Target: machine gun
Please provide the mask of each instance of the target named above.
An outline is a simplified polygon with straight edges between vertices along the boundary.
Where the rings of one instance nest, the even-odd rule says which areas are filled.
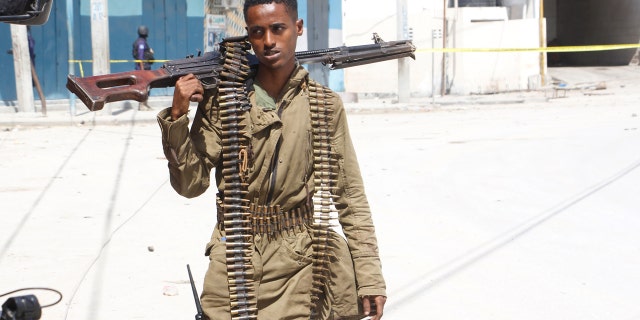
[[[67,89],[76,94],[91,111],[101,110],[105,103],[127,100],[146,101],[150,88],[172,87],[180,77],[189,74],[194,74],[202,83],[205,88],[214,88],[218,86],[220,71],[222,73],[221,52],[213,51],[200,56],[168,61],[160,68],[156,70],[140,70],[85,77],[78,77],[68,74]],[[410,57],[414,59],[415,47],[410,40],[391,41],[385,42],[375,32],[373,38],[374,44],[355,46],[345,46],[320,50],[304,51],[295,54],[300,64],[321,63],[328,66],[332,69],[338,69],[395,59]],[[246,41],[247,36],[226,38],[222,42],[235,42]],[[248,56],[249,61],[255,63],[255,56]]]

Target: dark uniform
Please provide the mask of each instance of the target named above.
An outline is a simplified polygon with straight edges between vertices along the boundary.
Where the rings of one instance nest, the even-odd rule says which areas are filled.
[[[151,70],[151,64],[153,64],[154,54],[153,50],[147,42],[148,32],[148,28],[143,25],[138,27],[138,33],[139,37],[135,40],[132,46],[132,55],[135,60],[142,60],[135,63],[135,70]],[[138,104],[138,109],[142,111],[147,111],[151,110],[151,109],[146,100]]]
[[[139,37],[135,40],[132,46],[132,55],[134,59],[139,60],[145,60],[145,61],[135,63],[135,70],[150,70],[152,62],[146,60],[153,60],[154,57],[152,48],[148,45],[147,41],[148,33],[148,28],[145,26],[140,26],[138,29],[138,33]]]

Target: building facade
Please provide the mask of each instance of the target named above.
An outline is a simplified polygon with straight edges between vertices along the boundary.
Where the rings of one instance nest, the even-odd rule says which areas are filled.
[[[137,26],[146,25],[149,29],[148,41],[155,52],[155,58],[159,60],[178,59],[204,50],[202,39],[204,3],[200,0],[108,0],[110,70],[116,72],[133,70],[132,44],[137,37]],[[53,2],[51,15],[46,25],[30,27],[35,43],[35,67],[47,100],[71,98],[66,86],[67,75],[88,76],[92,75],[91,31],[91,15],[90,0],[58,0]],[[0,104],[10,105],[15,103],[16,95],[15,76],[12,56],[4,53],[12,47],[9,24],[0,24],[0,70],[5,76],[6,82],[0,89]],[[152,95],[167,94],[167,90],[153,89]],[[151,67],[156,70],[163,63],[157,62]]]
[[[636,44],[640,42],[640,2],[633,0],[446,0],[434,1],[406,0],[409,7],[407,18],[409,27],[413,30],[413,40],[417,48],[416,60],[410,62],[411,96],[426,96],[446,94],[482,94],[535,89],[549,84],[545,71],[547,66],[612,66],[629,64],[637,50],[633,49],[598,51],[580,50],[559,53],[517,52],[508,49],[529,49],[544,46],[579,46],[627,44]],[[396,33],[396,10],[394,1],[380,2],[373,6],[366,0],[344,0],[343,15],[343,35],[347,43],[362,42],[370,38],[371,31],[376,31],[385,39],[393,40]],[[397,76],[392,70],[397,65],[393,62],[385,62],[369,66],[365,69],[355,68],[345,70],[345,87],[347,91],[377,95],[394,95],[397,87]],[[474,48],[505,50],[486,52],[465,50]]]
[[[416,61],[410,61],[410,91],[412,96],[427,96],[443,94],[478,94],[535,89],[543,83],[546,66],[603,65],[624,65],[630,62],[637,50],[591,51],[541,54],[534,52],[468,52],[454,49],[481,48],[535,48],[541,45],[564,46],[611,44],[631,44],[640,42],[640,2],[633,0],[444,0],[440,1],[406,0],[408,4],[406,19],[417,48]],[[179,59],[199,51],[213,50],[222,36],[243,34],[242,0],[108,0],[110,59],[111,72],[132,70],[131,44],[135,40],[137,25],[149,25],[150,33],[149,42],[154,49],[156,59],[163,60]],[[51,18],[44,26],[32,26],[31,31],[35,40],[36,70],[47,99],[66,99],[71,97],[65,87],[67,74],[92,76],[91,33],[91,9],[89,0],[54,0]],[[396,1],[342,0],[299,0],[299,15],[305,22],[305,36],[300,39],[298,50],[304,50],[371,43],[372,34],[376,32],[385,40],[398,40]],[[334,90],[366,94],[394,95],[398,89],[397,61],[389,61],[365,66],[329,72],[325,69],[312,70],[313,77],[327,84]],[[0,23],[0,70],[7,80],[0,88],[0,106],[15,104],[16,94],[13,58],[5,52],[11,48],[9,25]],[[173,91],[169,89],[153,89],[151,95],[168,95]],[[541,24],[541,8],[544,18]]]

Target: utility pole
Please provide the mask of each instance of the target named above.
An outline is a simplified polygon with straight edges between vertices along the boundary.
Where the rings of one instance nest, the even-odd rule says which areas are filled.
[[[108,0],[91,0],[91,33],[93,68],[93,75],[97,75],[110,74],[109,32],[108,15]],[[111,115],[112,113],[110,104],[107,104],[106,110],[100,112],[100,114],[104,114]]]
[[[22,112],[35,111],[35,106],[32,85],[31,66],[26,26],[22,25],[17,25],[11,24],[10,28],[12,40],[12,48],[16,82],[16,87],[18,104]]]
[[[408,58],[397,59],[398,63],[398,102],[403,103],[409,102],[410,96],[410,75],[409,62]],[[409,35],[409,31],[407,19],[407,0],[396,0],[397,4],[397,37],[399,40],[408,39]]]
[[[308,15],[307,38],[309,50],[315,50],[328,48],[329,42],[329,0],[314,0],[307,2],[308,6],[308,12],[314,13]],[[308,69],[311,77],[323,85],[329,86],[329,72],[328,68],[320,64],[309,64]]]
[[[69,61],[75,60],[73,35],[74,25],[73,4],[73,0],[66,0],[66,24],[68,32],[68,39],[67,39],[69,51],[68,52],[68,57]],[[75,116],[76,114],[76,96],[69,91],[69,107],[70,115]],[[75,74],[75,66],[73,63],[69,63],[68,68],[68,74]]]
[[[436,91],[435,86],[436,82],[435,73],[435,51],[432,51],[432,61],[431,65],[432,73],[432,104],[435,105],[435,99]],[[436,39],[438,39],[442,38],[442,30],[440,29],[432,29],[432,49],[435,49],[436,45],[435,46]]]
[[[546,30],[544,22],[544,0],[540,0],[539,25],[539,44],[540,48],[546,48]],[[541,51],[539,55],[540,65],[541,86],[546,86],[546,65],[545,52]]]
[[[92,47],[93,69],[93,75],[100,75],[110,73],[109,35],[108,12],[108,0],[91,0],[91,29]]]
[[[443,51],[447,46],[447,35],[448,37],[447,30],[448,26],[447,21],[447,12],[448,0],[443,0],[443,22],[442,37],[443,41],[442,48],[443,46],[441,73],[441,95],[443,98],[446,94],[446,62],[447,54]]]

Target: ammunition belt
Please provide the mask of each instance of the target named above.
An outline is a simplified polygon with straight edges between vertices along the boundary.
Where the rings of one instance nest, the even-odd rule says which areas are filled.
[[[258,205],[251,203],[247,214],[250,216],[250,221],[248,228],[253,235],[264,235],[271,237],[282,232],[289,231],[294,231],[306,224],[310,226],[312,219],[312,210],[308,205],[303,204],[293,209],[284,212],[280,210],[280,206],[268,206]],[[225,222],[224,205],[219,199],[218,204],[218,214],[219,230],[225,230]]]
[[[242,122],[250,105],[244,85],[250,70],[246,57],[250,44],[243,38],[222,41],[220,49],[223,60],[223,69],[220,73],[221,79],[218,83],[218,102],[222,127],[222,142],[223,164],[222,176],[225,186],[225,195],[223,201],[224,213],[224,225],[226,229],[227,277],[230,296],[230,311],[232,320],[246,320],[257,319],[257,302],[256,291],[253,279],[253,267],[250,262],[253,248],[251,238],[252,234],[247,230],[251,222],[247,207],[249,201],[246,197],[248,188],[245,178],[247,168],[249,140],[244,136],[244,126]]]
[[[330,124],[333,118],[333,106],[328,101],[333,96],[331,90],[310,80],[305,86],[308,91],[313,135],[313,144],[314,192],[312,198],[313,209],[308,205],[299,206],[293,210],[282,212],[278,206],[269,207],[252,204],[246,198],[248,194],[245,178],[247,168],[249,141],[245,136],[243,121],[250,106],[244,84],[250,70],[246,56],[250,44],[244,39],[224,40],[220,45],[220,51],[224,59],[221,80],[217,83],[218,91],[218,102],[222,124],[222,153],[223,161],[222,176],[225,188],[223,197],[218,206],[218,219],[220,227],[225,230],[226,240],[228,287],[230,295],[231,320],[248,320],[257,319],[257,303],[256,290],[253,280],[253,267],[251,261],[253,246],[252,237],[257,234],[273,235],[275,233],[296,228],[305,224],[310,226],[313,240],[312,279],[310,315],[312,320],[317,318],[330,275],[329,265],[334,256],[332,252],[335,245],[330,240],[331,227],[338,225],[338,214],[333,201],[337,178],[336,154],[331,148],[330,137],[331,132]]]
[[[330,240],[330,228],[338,225],[338,214],[333,201],[334,197],[333,193],[337,183],[337,157],[331,146],[331,132],[330,124],[333,118],[333,107],[328,98],[333,97],[330,89],[311,80],[308,85],[308,89],[313,139],[314,194],[312,198],[313,206],[313,222],[311,226],[313,234],[313,247],[312,274],[313,280],[311,292],[311,319],[317,318],[322,302],[322,297],[326,295],[325,289],[330,276],[329,265],[334,256],[332,252],[335,245]]]

